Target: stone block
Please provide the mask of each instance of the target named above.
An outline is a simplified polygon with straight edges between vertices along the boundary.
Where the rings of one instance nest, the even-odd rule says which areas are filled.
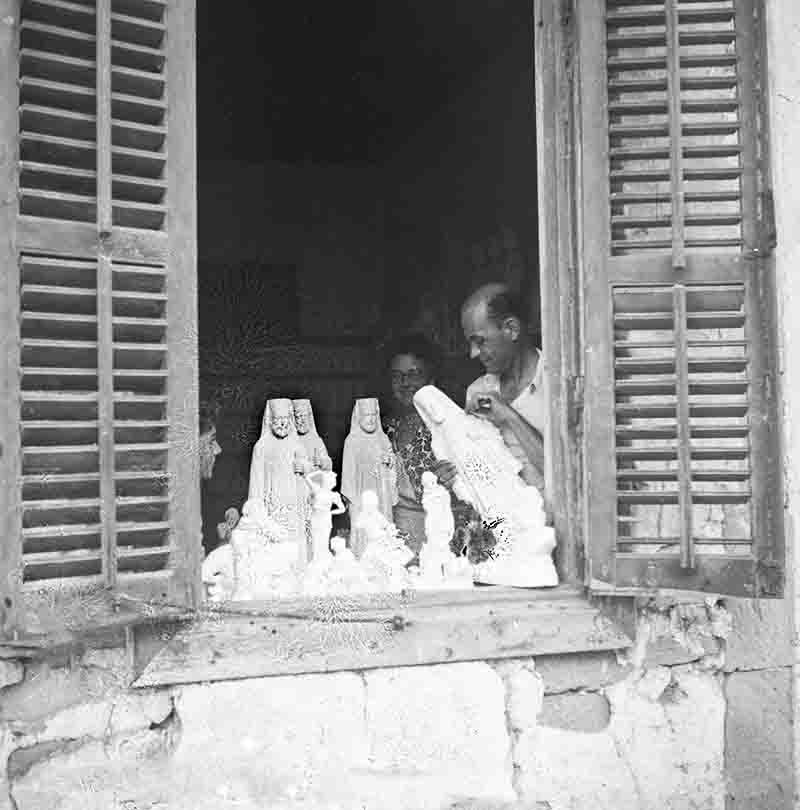
[[[76,704],[104,700],[120,694],[122,690],[119,682],[112,672],[100,669],[82,666],[68,667],[50,667],[45,663],[28,666],[22,681],[3,690],[0,706],[0,720],[28,722],[43,720],[57,712]]]
[[[777,600],[727,599],[726,604],[732,619],[732,628],[727,640],[724,669],[728,671],[756,669],[775,669],[792,665],[793,661],[791,608],[789,599]]]
[[[608,701],[604,694],[593,692],[584,693],[564,693],[556,695],[546,695],[543,701],[542,710],[538,719],[539,725],[568,730],[586,732],[600,732],[608,726],[610,718],[610,709]]]
[[[24,678],[24,668],[22,664],[16,661],[6,660],[0,660],[0,689],[19,683]]]
[[[162,723],[169,715],[173,708],[172,696],[165,690],[148,692],[135,692],[122,696],[114,703],[110,719],[110,730],[112,734],[116,735],[121,733],[143,729]]]
[[[553,694],[581,689],[599,689],[621,680],[629,674],[631,667],[619,662],[615,653],[597,652],[555,656],[544,656],[536,659],[536,669],[543,681],[545,694]]]
[[[512,732],[520,732],[535,726],[541,709],[544,695],[544,683],[531,661],[500,661],[493,664],[495,670],[501,677],[505,685],[506,697],[506,710],[509,724]]]
[[[399,794],[394,805],[411,809],[438,808],[448,800],[489,798],[510,801],[516,798],[512,785],[512,768],[510,742],[506,727],[504,686],[499,676],[489,665],[482,663],[459,663],[447,665],[380,670],[366,673],[367,695],[366,719],[369,738],[370,765],[372,772],[385,778],[393,775]]]
[[[242,802],[261,797],[267,806],[282,797],[329,789],[333,794],[347,782],[349,768],[366,762],[367,748],[363,679],[352,672],[330,674],[274,677],[189,685],[180,690],[176,697],[176,709],[181,735],[174,754],[174,766],[184,774],[195,796],[228,785]],[[212,762],[215,767],[207,769],[204,764]]]
[[[726,676],[725,691],[727,702],[726,727],[726,750],[727,810],[788,810],[793,807],[791,669],[783,668],[771,670],[736,672]]]
[[[617,751],[629,770],[635,783],[638,799],[637,810],[697,810],[722,810],[724,805],[724,782],[723,769],[725,701],[717,675],[704,672],[659,669],[619,682],[607,690],[612,713],[609,729]]]
[[[613,738],[608,732],[592,734],[540,726],[523,735],[517,746],[516,760],[520,770],[519,785],[526,800],[544,802],[554,810],[641,810],[636,789],[631,771],[620,757]]]

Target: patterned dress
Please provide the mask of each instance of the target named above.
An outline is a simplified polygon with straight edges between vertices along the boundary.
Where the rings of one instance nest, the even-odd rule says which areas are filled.
[[[396,459],[399,501],[394,510],[393,518],[399,534],[403,536],[407,545],[415,554],[409,565],[417,565],[419,552],[425,541],[422,474],[427,470],[433,470],[437,462],[431,446],[431,434],[417,413],[413,411],[407,414],[386,416],[383,421],[384,429],[392,444]],[[459,556],[468,548],[470,558],[476,561],[487,557],[482,548],[486,543],[482,522],[473,508],[451,495],[455,527],[455,533],[451,543],[451,550]],[[489,545],[493,545],[493,539],[489,539]]]

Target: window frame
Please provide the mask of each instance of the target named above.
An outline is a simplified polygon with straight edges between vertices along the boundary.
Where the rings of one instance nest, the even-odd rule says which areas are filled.
[[[542,337],[545,393],[547,397],[545,482],[558,538],[557,563],[562,585],[555,589],[478,589],[460,592],[428,592],[375,607],[369,596],[349,602],[341,620],[386,629],[397,642],[387,655],[356,648],[344,633],[339,647],[321,652],[308,639],[309,622],[317,625],[335,597],[322,600],[288,600],[277,606],[252,603],[231,606],[231,611],[207,609],[187,613],[148,605],[126,605],[117,623],[132,630],[126,636],[139,660],[139,686],[204,680],[463,661],[626,648],[631,644],[634,603],[629,597],[649,591],[616,592],[614,600],[594,599],[591,590],[591,573],[584,564],[585,503],[582,495],[583,359],[581,350],[582,250],[579,190],[582,176],[575,8],[572,0],[533,0],[535,111],[536,116]],[[199,484],[186,506],[187,524],[193,528],[200,515]],[[297,652],[290,664],[275,655],[271,637],[276,637]],[[196,262],[188,222],[184,234],[187,263]],[[187,644],[193,649],[192,658],[181,663],[175,653]],[[187,425],[197,422],[189,411],[194,391],[184,403]],[[0,11],[15,7],[17,0],[0,0]],[[16,134],[16,121],[0,119],[0,128],[10,126]],[[192,273],[184,295],[193,292],[196,274]],[[14,163],[0,164],[13,180]],[[4,422],[0,438],[13,441]],[[183,89],[194,97],[193,78]],[[194,128],[187,125],[185,137],[194,137]],[[14,91],[6,76],[4,90]],[[194,172],[194,166],[183,166],[180,171]],[[199,569],[192,587],[199,588]],[[79,632],[70,643],[80,644]]]

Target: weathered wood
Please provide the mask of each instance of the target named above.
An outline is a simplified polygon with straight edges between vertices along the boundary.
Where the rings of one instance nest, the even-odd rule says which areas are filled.
[[[601,0],[592,0],[585,6],[581,5],[580,31],[580,118],[582,158],[581,190],[582,234],[581,239],[583,343],[582,350],[585,354],[591,346],[591,354],[586,357],[585,376],[586,402],[584,412],[584,498],[586,543],[589,563],[585,576],[613,581],[616,525],[614,421],[612,308],[607,267],[611,239],[608,207],[596,203],[609,198],[608,115],[606,107],[606,64],[604,4]]]
[[[21,461],[19,419],[20,359],[19,308],[20,273],[18,264],[16,222],[18,217],[17,174],[18,147],[17,142],[18,75],[17,36],[18,3],[14,0],[0,0],[0,268],[2,272],[0,334],[2,341],[0,375],[0,389],[5,407],[4,417],[0,422],[0,529],[3,539],[0,545],[0,637],[6,637],[17,628],[19,619],[18,605],[21,574],[21,494],[18,482],[21,476]]]
[[[681,75],[679,17],[677,0],[665,0],[667,47],[667,89],[669,101],[670,161],[671,209],[672,261],[673,267],[678,271],[686,266],[685,211],[683,164],[684,152],[682,141],[683,137],[681,115]]]
[[[480,589],[462,594],[414,594],[407,597],[380,596],[376,607],[344,600],[338,607],[333,600],[320,600],[314,605],[262,605],[261,616],[254,605],[242,606],[244,615],[210,614],[203,619],[181,627],[143,671],[135,685],[139,687],[266,676],[519,657],[570,652],[624,649],[631,639],[574,590],[539,591]]]
[[[197,452],[187,452],[180,435],[199,435],[199,398],[197,324],[197,231],[195,29],[195,0],[177,0],[169,8],[167,46],[167,102],[170,111],[167,138],[168,230],[167,293],[169,299],[167,337],[170,376],[168,382],[168,416],[172,446],[168,461],[172,502],[171,513],[175,599],[196,605],[200,595],[200,567],[202,559],[199,460]]]
[[[112,226],[111,182],[112,170],[112,157],[111,62],[111,0],[97,0],[96,9],[96,115],[97,127],[96,131],[97,147],[96,177],[97,185],[97,228],[101,238],[110,234]]]
[[[567,69],[568,56],[572,49],[571,32],[562,27],[555,4],[538,0],[534,3],[535,67],[534,71],[537,138],[539,235],[540,283],[544,385],[547,403],[545,438],[545,485],[548,506],[552,512],[558,541],[557,561],[560,577],[567,582],[579,582],[582,575],[581,520],[578,496],[579,471],[576,467],[578,456],[576,430],[577,414],[582,406],[578,381],[582,372],[577,350],[578,312],[577,279],[575,269],[575,234],[572,224],[572,171],[573,139],[571,128],[572,71]]]

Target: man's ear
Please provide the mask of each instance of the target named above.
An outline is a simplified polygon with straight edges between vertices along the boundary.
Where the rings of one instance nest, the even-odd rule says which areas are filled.
[[[503,320],[502,328],[514,341],[518,340],[521,333],[521,321],[515,316],[509,316]]]

